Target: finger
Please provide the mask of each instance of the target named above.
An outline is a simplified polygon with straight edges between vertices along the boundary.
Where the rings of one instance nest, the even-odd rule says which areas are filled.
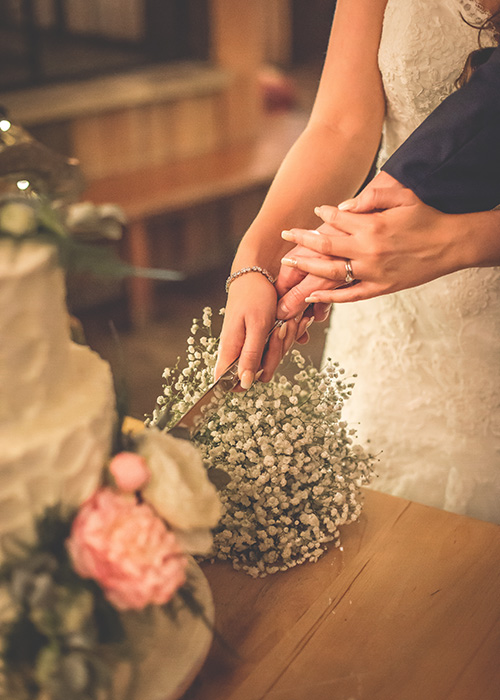
[[[384,188],[369,187],[365,188],[356,198],[348,200],[339,204],[338,208],[341,212],[364,213],[389,209],[401,206],[409,206],[416,203],[416,197],[412,191],[401,186]]]
[[[307,275],[301,283],[293,287],[279,300],[277,308],[277,318],[282,319],[289,320],[295,317],[300,313],[304,312],[308,305],[304,298],[309,295],[308,294],[316,289],[318,285],[312,285],[306,284],[305,290],[303,287],[303,283],[307,280]]]
[[[319,289],[331,289],[333,284],[330,280],[323,279],[310,275],[306,275],[302,281],[291,289],[279,300],[277,310],[277,317],[281,319],[288,319],[295,318],[298,314],[302,312],[307,308],[308,304],[305,300],[312,293]]]
[[[371,201],[373,191],[391,187],[395,189],[401,189],[405,187],[388,173],[384,171],[380,171],[357,196],[353,198],[340,203],[337,207],[342,211],[354,211],[358,212],[373,211],[373,206],[374,202]]]
[[[240,327],[230,326],[225,324],[222,330],[217,359],[214,371],[214,377],[216,381],[239,356],[244,342],[244,330],[242,324]]]
[[[270,329],[270,325],[264,325],[262,322],[258,323],[254,322],[247,326],[245,339],[241,351],[238,364],[238,371],[239,381],[241,388],[246,389],[250,388],[255,379],[255,375],[261,366],[262,358],[268,335]]]
[[[307,343],[309,339],[308,329],[312,324],[315,320],[315,316],[308,317],[306,316],[299,322],[296,337],[296,342],[303,344]]]
[[[306,274],[297,269],[281,265],[277,279],[275,283],[275,288],[278,298],[283,296],[293,287],[302,282]],[[319,255],[319,254],[303,246],[296,245],[290,250],[287,256],[293,258],[295,254],[305,257],[314,257]]]
[[[311,274],[317,277],[328,280],[337,285],[346,282],[346,260],[337,258],[326,259],[318,258],[306,258],[299,255],[294,258],[283,258],[281,263]]]
[[[287,253],[281,261],[292,259],[296,256],[299,246],[315,252],[319,256],[326,258],[334,256],[344,258],[357,258],[360,253],[360,242],[356,234],[363,234],[368,233],[373,225],[373,219],[362,215],[349,212],[339,212],[335,207],[326,207],[334,212],[328,216],[328,220],[315,231],[295,228],[281,233],[282,237],[290,241],[295,241],[297,246]]]
[[[283,357],[287,354],[295,343],[296,339],[298,335],[299,329],[301,323],[307,324],[309,317],[297,317],[296,319],[292,320],[287,323],[287,333],[284,339],[283,344]]]
[[[307,248],[325,256],[332,255],[331,250],[332,240],[335,236],[335,231],[324,232],[319,230],[314,230],[294,228],[282,232],[281,237],[285,240],[296,243],[296,244]],[[294,255],[295,251],[293,248],[285,257],[284,259]],[[341,233],[336,235],[342,236]]]
[[[265,383],[270,381],[277,367],[286,353],[288,348],[292,345],[296,337],[297,325],[297,321],[291,319],[282,325],[271,337],[263,360],[262,373],[259,380]]]
[[[313,314],[316,322],[320,323],[325,322],[328,318],[330,314],[331,308],[331,304],[327,303],[328,304],[318,303],[313,305]]]
[[[322,290],[315,293],[309,297],[309,301],[314,304],[321,303],[345,303],[363,300],[390,293],[393,290],[386,289],[376,283],[366,281],[354,285],[333,290]]]
[[[367,281],[348,287],[332,291],[333,303],[343,303],[359,301],[370,299],[379,296],[391,293],[393,290],[384,287],[377,283]]]
[[[283,344],[287,331],[287,323],[285,322],[282,326],[275,330],[269,340],[268,346],[265,353],[262,364],[262,374],[259,381],[268,382],[272,377],[283,356]]]
[[[300,270],[285,266],[281,266],[279,272],[278,277],[275,283],[275,287],[278,297],[282,296],[297,284],[301,282],[306,273],[302,273]]]

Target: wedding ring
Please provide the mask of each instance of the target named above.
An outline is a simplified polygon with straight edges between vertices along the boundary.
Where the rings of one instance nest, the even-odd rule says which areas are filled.
[[[351,261],[351,260],[347,259],[345,262],[345,284],[349,284],[353,282],[355,278],[354,277]]]

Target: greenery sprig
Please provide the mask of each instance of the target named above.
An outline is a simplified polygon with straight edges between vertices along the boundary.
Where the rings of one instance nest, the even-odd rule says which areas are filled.
[[[8,239],[20,243],[32,240],[53,245],[57,252],[61,266],[71,272],[89,272],[96,276],[120,278],[132,276],[165,281],[179,281],[185,277],[182,273],[172,270],[136,267],[122,260],[108,247],[97,244],[96,240],[115,239],[120,235],[117,231],[123,227],[124,217],[115,206],[111,215],[109,206],[104,208],[107,216],[99,217],[99,207],[85,203],[85,215],[92,230],[86,230],[81,220],[73,232],[70,226],[70,219],[66,210],[57,210],[50,201],[40,196],[31,194],[24,196],[10,196],[0,201],[0,238]],[[106,235],[112,230],[112,235]]]
[[[0,569],[0,587],[7,590],[14,607],[9,620],[3,622],[0,631],[2,639],[1,665],[5,674],[3,685],[8,694],[5,698],[30,699],[38,696],[42,689],[49,690],[51,700],[82,700],[97,696],[98,689],[111,687],[113,664],[109,664],[112,656],[116,662],[125,656],[125,633],[118,611],[106,600],[101,589],[94,580],[80,578],[74,571],[65,545],[75,513],[66,511],[60,505],[49,509],[36,522],[36,536],[34,544],[27,545],[13,539],[4,543],[5,559]],[[104,645],[113,650],[113,655],[108,654],[105,664],[100,651]]]

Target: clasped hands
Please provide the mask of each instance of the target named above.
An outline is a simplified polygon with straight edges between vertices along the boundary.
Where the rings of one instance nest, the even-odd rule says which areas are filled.
[[[266,280],[253,280],[247,294],[262,294],[262,300],[240,325],[236,337],[232,334],[231,341],[225,324],[221,340],[221,349],[216,374],[220,374],[229,355],[240,356],[240,385],[246,390],[257,377],[262,381],[269,381],[281,359],[294,342],[305,343],[308,339],[307,329],[313,321],[326,321],[332,303],[352,302],[398,291],[424,283],[453,270],[453,262],[446,253],[453,248],[453,233],[448,216],[422,203],[416,195],[385,172],[380,172],[357,197],[338,206],[320,206],[315,211],[323,222],[316,230],[294,229],[282,233],[283,239],[296,244],[282,259],[279,274],[273,289]],[[272,326],[274,314],[288,322],[274,333],[262,358],[266,330]],[[346,285],[346,260],[350,261],[355,282]],[[241,288],[250,282],[242,278],[238,283]],[[230,297],[226,311],[232,313]]]
[[[282,233],[283,238],[296,244],[282,260],[282,267],[276,284],[280,298],[278,305],[278,318],[290,318],[304,310],[308,304],[320,302],[326,304],[358,301],[398,291],[422,284],[450,271],[449,262],[443,254],[444,249],[451,247],[452,235],[446,215],[424,204],[416,195],[385,172],[380,172],[359,196],[336,207],[322,206],[314,210],[324,223],[315,230],[294,229]],[[346,260],[350,260],[355,282],[346,286]]]

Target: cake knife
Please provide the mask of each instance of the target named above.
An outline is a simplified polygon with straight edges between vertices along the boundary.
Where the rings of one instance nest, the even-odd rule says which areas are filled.
[[[206,391],[198,400],[168,431],[168,433],[178,437],[187,437],[190,433],[201,421],[204,413],[209,405],[217,406],[221,403],[227,393],[237,386],[239,380],[238,371],[239,356],[235,361],[234,360],[220,376]],[[168,410],[160,417],[156,425],[158,429],[163,430],[168,422]],[[267,336],[266,345],[275,330],[284,324],[284,320],[276,320]]]

